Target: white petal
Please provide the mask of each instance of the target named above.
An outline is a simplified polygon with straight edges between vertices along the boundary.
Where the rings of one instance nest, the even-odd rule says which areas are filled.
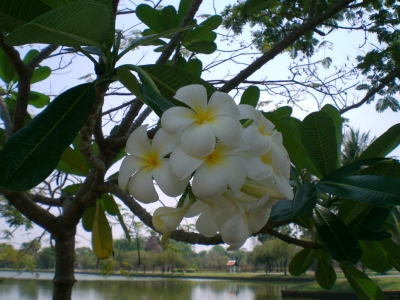
[[[251,179],[251,180],[258,181],[265,179],[271,176],[272,176],[272,167],[269,165],[264,164],[260,158],[261,157],[257,157],[251,156],[246,159],[247,167],[248,172],[247,177]]]
[[[290,175],[290,162],[288,154],[284,146],[283,145],[276,142],[273,142],[271,146],[270,153],[266,154],[269,155],[271,162],[272,167],[275,174],[281,175],[288,179],[289,179]]]
[[[207,123],[199,124],[195,122],[188,126],[183,132],[181,138],[181,146],[184,151],[188,154],[194,156],[201,157],[209,155],[213,151],[215,147],[215,135],[212,129]]]
[[[141,159],[133,156],[126,156],[123,160],[121,164],[118,176],[118,183],[120,188],[124,190],[129,180],[139,169],[143,167],[143,164]]]
[[[199,114],[202,114],[206,111],[207,107],[207,92],[204,86],[195,84],[192,85],[184,86],[177,91],[174,97],[176,99],[186,104]]]
[[[265,154],[271,148],[271,144],[272,142],[270,137],[268,136],[264,136],[260,133],[258,128],[256,124],[253,123],[253,124],[244,129],[243,133],[244,137],[251,148],[248,151],[249,154],[255,156],[259,156]]]
[[[269,199],[269,195],[265,195],[256,201],[250,206],[248,210],[247,210],[249,214],[251,214],[257,211],[262,209],[268,201]],[[263,209],[266,210],[268,209]]]
[[[227,188],[227,183],[225,178],[224,173],[216,164],[212,164],[212,165],[204,163],[197,169],[195,174],[193,178],[192,186],[192,190],[194,194],[197,198],[204,199],[208,199],[222,195]]]
[[[147,134],[147,125],[143,125],[138,128],[134,131],[132,133],[129,137],[127,141],[126,148],[126,152],[132,155],[139,157],[145,157],[150,151],[151,153],[151,147]]]
[[[247,221],[246,222],[245,212],[242,212],[237,215],[233,217],[226,221],[220,231],[222,238],[224,242],[230,245],[234,245],[243,244],[251,234]]]
[[[194,217],[202,213],[205,208],[206,208],[207,204],[206,204],[200,200],[197,200],[196,202],[191,205],[188,211],[185,215],[186,218],[189,218]]]
[[[185,207],[176,208],[170,207],[161,207],[156,209],[153,215],[153,219],[152,219],[154,227],[159,231],[163,233],[168,231],[172,231],[176,229],[179,225],[187,211],[189,207],[185,206]]]
[[[161,126],[166,132],[170,134],[174,134],[178,133],[184,129],[190,124],[195,121],[197,117],[196,113],[192,110],[188,108],[184,107],[174,107],[165,111],[161,119]]]
[[[209,119],[209,123],[219,141],[228,146],[233,147],[237,146],[241,142],[242,138],[242,127],[239,121],[229,115],[218,115]]]
[[[238,107],[231,96],[229,94],[221,92],[214,92],[211,97],[208,103],[208,111],[212,117],[217,114],[227,114],[235,116],[239,116],[240,114]]]
[[[239,192],[243,185],[246,179],[247,175],[247,166],[245,161],[243,157],[237,156],[230,156],[225,158],[226,163],[220,166],[225,174],[226,181],[231,189],[235,192]]]
[[[249,218],[249,224],[250,230],[252,234],[257,232],[263,228],[267,223],[268,222],[271,211],[271,209],[267,209],[269,210],[258,211],[253,213]]]
[[[158,166],[152,169],[152,174],[156,182],[161,190],[168,196],[175,197],[183,193],[186,187],[189,182],[190,176],[182,180],[177,179],[171,172],[169,166],[169,159],[164,159],[160,161]]]
[[[168,154],[172,152],[177,148],[179,147],[180,139],[180,134],[171,135],[167,133],[166,133],[162,128],[158,130],[153,139],[152,146],[152,148],[158,152],[158,158],[160,159],[164,157]]]
[[[128,184],[129,186],[129,191],[132,196],[139,201],[143,203],[151,203],[157,201],[159,198],[154,186],[151,172],[144,168],[134,174],[132,178],[130,179]]]
[[[178,148],[171,154],[169,162],[170,169],[173,175],[179,179],[183,180],[189,176],[204,162],[205,158],[198,158],[187,154],[180,148]]]
[[[275,181],[276,185],[276,187],[283,196],[287,198],[285,199],[291,200],[295,197],[294,196],[292,188],[288,180],[282,176],[278,176],[275,174],[273,174],[273,177]]]
[[[205,236],[209,237],[215,235],[218,229],[217,227],[216,220],[215,222],[216,216],[221,212],[215,208],[216,207],[206,206],[203,212],[199,217],[196,222],[196,227],[199,232]]]
[[[241,104],[237,106],[240,112],[239,120],[240,119],[252,119],[256,121],[258,124],[261,120],[260,115],[258,110],[251,106],[246,104]]]

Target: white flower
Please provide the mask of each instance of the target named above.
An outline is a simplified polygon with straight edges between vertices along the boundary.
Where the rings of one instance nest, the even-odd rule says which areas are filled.
[[[243,151],[247,150],[248,146],[244,143],[235,148],[230,148],[218,142],[216,149],[208,155],[203,157],[196,157],[188,155],[180,148],[176,149],[171,155],[170,160],[170,164],[171,172],[178,178],[186,178],[196,171],[193,177],[192,186],[192,191],[197,198],[204,199],[210,199],[218,196],[225,192],[228,187],[237,193],[241,188],[246,179],[247,173],[247,168],[245,160],[242,155]]]
[[[178,227],[188,210],[191,205],[187,205],[179,208],[169,207],[163,207],[157,208],[153,215],[152,221],[155,229],[160,232],[164,233],[169,232],[174,230]]]
[[[176,107],[168,109],[163,115],[161,119],[162,126],[167,133],[172,134],[176,134],[182,131],[181,142],[181,148],[188,154],[194,156],[204,156],[208,155],[214,150],[217,136],[219,142],[231,147],[235,147],[241,142],[242,134],[242,127],[238,120],[239,112],[238,108],[234,101],[228,94],[220,92],[215,92],[207,104],[207,93],[205,87],[201,85],[191,85],[180,88],[174,97],[191,108],[181,107]]]
[[[178,179],[174,177],[169,168],[169,159],[164,157],[173,151],[178,146],[179,136],[170,136],[163,129],[158,130],[151,145],[147,136],[147,124],[135,130],[128,139],[126,147],[126,152],[131,155],[124,158],[120,168],[118,179],[119,186],[124,190],[128,184],[129,191],[132,196],[143,203],[149,203],[157,201],[159,198],[154,186],[153,177],[162,191],[169,196],[176,196],[181,195],[189,181],[189,178]]]

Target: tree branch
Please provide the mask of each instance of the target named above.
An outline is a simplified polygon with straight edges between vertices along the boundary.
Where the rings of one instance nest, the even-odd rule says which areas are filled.
[[[0,96],[0,107],[1,117],[4,122],[5,132],[5,138],[6,142],[7,140],[11,135],[12,133],[12,124],[10,115],[6,104],[2,96]]]
[[[36,67],[38,67],[41,62],[49,57],[53,51],[54,52],[59,46],[57,45],[49,45],[43,49],[34,57],[32,59],[27,65],[28,68],[33,71]]]
[[[228,92],[235,88],[264,65],[268,62],[274,58],[297,40],[302,36],[308,31],[312,29],[326,20],[332,17],[338,13],[350,3],[355,0],[342,0],[334,5],[324,13],[304,23],[285,38],[281,41],[276,44],[267,52],[266,52],[238,74],[222,86],[219,90],[222,92]]]

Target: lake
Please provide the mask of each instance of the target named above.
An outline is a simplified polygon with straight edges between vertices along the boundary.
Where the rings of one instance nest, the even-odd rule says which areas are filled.
[[[279,282],[251,282],[208,279],[175,279],[154,277],[150,278],[135,277],[131,279],[121,276],[111,276],[106,278],[100,275],[84,274],[75,274],[78,281],[75,285],[72,298],[78,300],[104,300],[114,299],[123,300],[125,299],[134,300],[228,300],[232,299],[239,300],[257,300],[261,299],[276,300],[281,299],[281,290],[289,288],[292,284]],[[21,300],[32,300],[36,299],[40,300],[51,299],[52,293],[52,273],[39,273],[40,277],[36,278],[30,273],[26,272],[13,279],[5,280],[0,284],[0,299]],[[8,278],[17,274],[12,271],[0,271],[0,277]]]

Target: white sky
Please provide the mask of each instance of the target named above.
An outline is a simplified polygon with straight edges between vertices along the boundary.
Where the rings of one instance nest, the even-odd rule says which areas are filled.
[[[85,82],[77,79],[94,72],[92,63],[85,57],[75,57],[71,66],[66,69],[54,72],[47,80],[33,85],[32,89],[43,93],[56,95],[67,89]],[[372,136],[379,136],[391,126],[397,123],[400,116],[389,109],[382,113],[376,113],[375,108],[375,103],[350,111],[343,115],[350,120],[349,125],[361,129],[362,132],[370,130]],[[359,51],[358,46],[364,43],[364,35],[356,32],[335,31],[325,38],[334,45],[332,50],[326,49],[318,53],[312,60],[323,59],[326,55],[333,59],[332,65],[340,66],[345,63],[355,62],[355,57]],[[269,80],[286,79],[290,74],[287,68],[291,60],[287,54],[281,54],[250,77],[249,79],[258,80],[265,78]],[[148,47],[142,47],[127,54],[119,64],[136,64],[139,60],[141,65],[154,63],[158,56]],[[214,68],[211,72],[203,73],[203,79],[209,80],[222,78],[228,74],[236,74],[244,67],[231,62],[220,68]],[[215,1],[205,0],[197,15],[206,14],[214,14],[213,2],[218,14],[227,4],[235,2],[225,0]],[[32,239],[41,234],[42,230],[37,227],[33,231],[27,232],[23,229],[18,230],[13,241],[16,248],[22,242]],[[294,109],[294,116],[301,119],[309,113],[317,109],[314,101],[309,99],[301,102],[301,106],[305,111]],[[130,27],[139,23],[135,16],[130,14],[118,18],[117,28],[125,30]],[[112,108],[132,99],[132,97],[107,97],[103,110]],[[77,246],[90,246],[90,233],[86,232],[78,225]],[[55,68],[59,65],[60,56],[47,60],[43,64]],[[237,43],[227,47],[226,42],[218,42],[218,49],[230,50],[238,47]],[[198,55],[205,67],[215,56]],[[114,226],[113,231],[114,239],[119,237],[123,234],[119,226]],[[273,97],[262,93],[261,100],[269,100],[280,101],[279,97]],[[246,29],[247,36],[239,37],[245,41],[250,42],[250,29]],[[255,244],[250,239],[244,246],[250,251]],[[163,5],[172,4],[176,6],[179,1],[162,1]],[[243,63],[252,61],[248,55],[239,59]],[[31,46],[26,46],[20,50],[22,56],[29,50]],[[153,124],[156,119],[152,114],[146,123]],[[400,157],[400,149],[396,149],[391,155]],[[153,211],[158,205],[147,205],[148,211]],[[210,249],[205,246],[196,246],[196,250]],[[364,94],[357,91],[355,95],[361,99]],[[0,219],[0,225],[3,229],[7,225]],[[133,29],[142,29],[146,26],[140,25]],[[117,171],[114,167],[108,174],[109,175]],[[333,68],[326,70],[327,74],[331,74]],[[124,0],[120,3],[128,3],[132,7],[127,0]],[[69,57],[64,57],[62,61],[67,61]],[[34,48],[41,47],[44,45],[35,45]],[[163,199],[167,205],[170,200]],[[220,28],[217,32],[224,32]],[[32,113],[36,112],[31,108]],[[241,97],[237,97],[238,102]]]

